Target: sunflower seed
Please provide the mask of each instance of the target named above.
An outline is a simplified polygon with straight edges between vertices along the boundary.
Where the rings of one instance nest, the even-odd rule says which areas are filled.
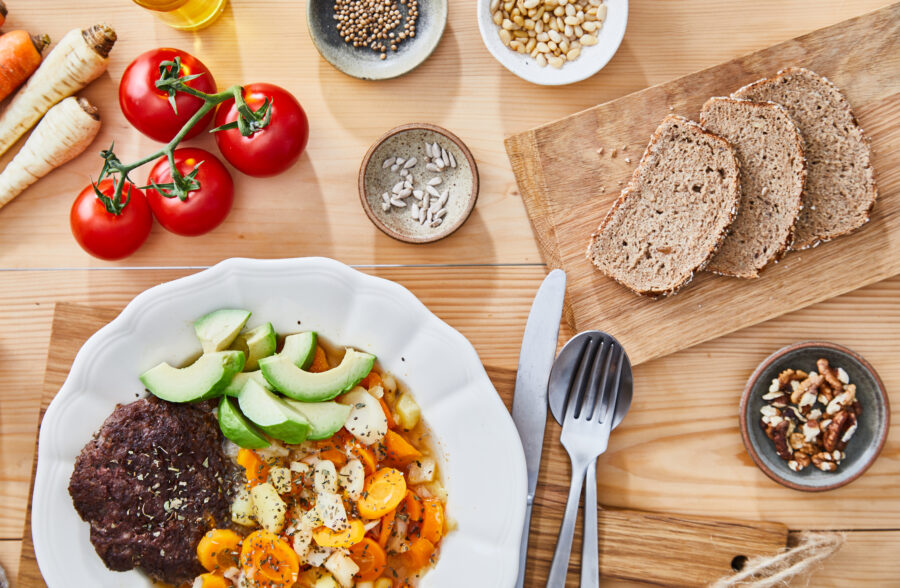
[[[423,211],[429,208],[429,205],[431,197],[430,194],[425,193],[422,203],[421,208]]]
[[[405,168],[401,169],[400,168],[399,174],[401,177],[405,177],[409,175],[409,171]]]
[[[441,148],[437,142],[435,142],[432,147],[433,155],[436,158],[440,158]]]
[[[413,186],[413,182],[411,177],[407,177],[404,183],[404,187],[406,188],[410,188],[410,190]]]
[[[398,171],[400,166],[398,164],[394,164],[390,168],[392,172],[396,172]]]
[[[449,198],[449,190],[445,190],[440,196],[439,201],[441,207],[443,207],[447,202]]]
[[[389,202],[390,198],[389,194],[386,192],[381,195],[382,199],[385,203]]]
[[[434,214],[434,218],[437,220],[441,220],[442,219],[446,216],[448,212],[446,208],[443,208]]]
[[[452,168],[456,168],[457,164],[456,160],[453,155],[452,152],[448,152],[449,157],[450,165]]]
[[[416,165],[418,161],[415,157],[414,157],[409,158],[404,165],[404,169],[408,169]]]
[[[432,156],[432,148],[430,143],[429,142],[425,142],[425,147],[426,157],[429,158]]]
[[[403,188],[403,186],[404,182],[400,181],[393,186],[392,191],[394,194],[398,194]]]
[[[430,224],[433,220],[433,212],[430,208],[426,214],[426,223]]]
[[[448,154],[446,150],[442,148],[441,151],[441,158],[443,163],[445,167],[449,167],[450,166],[450,162]]]
[[[396,160],[394,157],[390,157],[383,162],[383,169],[386,169],[390,167],[394,164]]]
[[[410,216],[414,219],[418,220],[419,214],[419,209],[418,204],[414,203],[411,205],[410,212]]]
[[[441,171],[441,168],[436,165],[436,163],[431,162],[427,164],[426,165],[426,169],[433,172],[438,173]]]
[[[391,205],[401,208],[406,207],[406,202],[397,198],[392,198],[390,202]]]
[[[423,224],[425,219],[425,209],[424,207],[419,209],[419,216],[418,220],[420,224]]]
[[[405,198],[411,195],[412,191],[410,188],[406,187],[398,193],[397,198]]]
[[[382,206],[382,210],[385,212],[389,212],[391,208],[391,206],[389,202],[383,202],[381,206]]]
[[[436,158],[434,162],[434,164],[438,169],[439,172],[443,170],[446,166],[444,163],[442,158]]]
[[[430,225],[431,228],[436,228],[442,224],[442,219],[438,219],[433,222]]]
[[[405,158],[402,158],[398,157],[395,163],[397,165],[402,165],[406,161]]]
[[[432,186],[436,186],[442,183],[442,178],[438,177],[435,177],[430,180],[429,179],[428,185]]]
[[[433,196],[438,197],[440,197],[440,193],[431,185],[427,185],[426,187],[426,191]]]
[[[442,206],[440,202],[436,200],[430,203],[429,211],[435,213],[439,210],[440,210]]]
[[[423,198],[424,192],[421,190],[413,190],[412,194],[414,198],[420,200]]]

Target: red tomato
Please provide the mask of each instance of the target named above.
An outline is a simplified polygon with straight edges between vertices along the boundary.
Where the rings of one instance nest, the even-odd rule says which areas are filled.
[[[199,162],[203,162],[195,179],[200,183],[200,189],[188,192],[187,199],[183,201],[177,197],[166,197],[153,188],[147,188],[147,199],[154,214],[164,228],[179,235],[190,236],[203,234],[218,226],[226,217],[230,211],[233,203],[234,193],[233,181],[226,167],[212,154],[206,150],[195,148],[182,148],[174,151],[175,164],[182,175],[187,176]],[[158,184],[171,183],[171,169],[167,158],[163,156],[154,165],[148,177],[147,185]]]
[[[146,241],[152,226],[152,215],[143,191],[128,183],[121,195],[121,201],[125,202],[130,192],[130,200],[119,215],[108,212],[104,204],[96,195],[91,185],[84,188],[75,200],[70,212],[70,224],[73,235],[81,247],[93,256],[107,260],[116,260],[124,258],[135,252]],[[105,179],[97,186],[104,195],[112,197],[114,184],[112,179]]]
[[[190,87],[205,93],[216,93],[216,85],[213,76],[202,62],[186,52],[171,48],[161,48],[148,51],[140,55],[126,68],[119,86],[119,100],[121,109],[127,120],[142,133],[158,142],[170,142],[187,122],[204,104],[203,99],[180,92],[176,94],[177,115],[169,102],[167,93],[154,87],[160,76],[159,64],[164,61],[172,61],[176,56],[181,58],[181,76],[199,74],[204,75],[187,83]],[[206,129],[214,114],[211,110],[186,134],[185,139],[195,137]]]
[[[241,172],[251,176],[262,177],[279,174],[295,163],[307,145],[309,134],[308,119],[299,102],[287,91],[275,85],[264,83],[245,85],[243,97],[248,106],[255,111],[262,106],[266,98],[270,99],[271,120],[268,126],[248,137],[243,137],[238,129],[215,132],[217,144],[225,159]],[[237,110],[234,99],[221,103],[216,114],[215,127],[237,121]]]

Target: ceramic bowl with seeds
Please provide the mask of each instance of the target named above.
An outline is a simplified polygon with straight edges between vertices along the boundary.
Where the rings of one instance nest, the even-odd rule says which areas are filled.
[[[825,491],[848,484],[863,474],[875,461],[884,445],[889,427],[889,401],[883,384],[874,368],[863,358],[848,348],[833,343],[818,341],[808,341],[788,346],[774,353],[761,363],[750,378],[742,396],[740,410],[740,426],[745,447],[752,460],[771,479],[793,489],[809,491]],[[767,406],[771,410],[773,380],[788,369],[799,370],[811,374],[818,372],[820,359],[826,359],[830,368],[839,372],[839,378],[855,385],[855,395],[860,410],[855,429],[840,455],[839,464],[831,471],[824,471],[812,466],[800,468],[782,456],[763,428],[761,414],[765,419]],[[804,427],[804,419],[816,417],[812,412],[805,414],[788,414],[792,402],[781,413],[794,422],[796,431],[810,432]],[[832,416],[825,410],[817,420],[824,425]]]
[[[408,73],[426,60],[438,45],[446,26],[449,0],[307,0],[307,21],[310,37],[323,58],[341,72],[357,78],[371,80],[389,79]],[[369,18],[376,11],[384,16],[378,20]]]
[[[477,0],[479,30],[489,52],[505,67],[520,78],[539,85],[563,85],[585,80],[599,71],[612,59],[623,39],[627,24],[629,0]]]
[[[368,151],[361,164],[358,182],[360,198],[365,211],[376,227],[393,238],[409,243],[428,243],[444,238],[458,229],[468,218],[475,206],[479,188],[479,178],[476,163],[470,151],[456,135],[436,125],[417,123],[394,128],[381,137]]]

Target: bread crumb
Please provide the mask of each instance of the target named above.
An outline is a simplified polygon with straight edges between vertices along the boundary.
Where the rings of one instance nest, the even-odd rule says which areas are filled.
[[[617,155],[617,149],[613,149],[610,154],[611,158],[615,158]]]
[[[627,157],[624,160],[625,162],[630,164],[631,162],[631,158]]]
[[[604,149],[601,145],[596,151],[597,154],[602,154],[604,151]]]

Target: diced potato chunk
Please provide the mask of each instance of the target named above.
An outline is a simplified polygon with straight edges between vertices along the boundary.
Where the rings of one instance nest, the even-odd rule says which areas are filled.
[[[291,472],[288,468],[280,467],[272,467],[269,471],[268,480],[279,494],[287,494],[291,492]]]
[[[380,578],[374,582],[374,588],[392,588],[392,581],[387,578]]]
[[[310,549],[306,557],[306,563],[314,567],[319,567],[323,565],[335,550],[332,548],[317,546],[317,545]]]
[[[326,574],[320,577],[319,577],[314,586],[314,588],[339,588],[339,585],[332,575]]]
[[[363,388],[357,387],[339,398],[339,402],[350,406],[351,408],[345,427],[355,438],[365,445],[370,446],[383,439],[388,429],[386,417],[378,400],[371,395]]]
[[[324,567],[330,572],[343,588],[351,588],[353,585],[353,577],[359,570],[359,566],[347,555],[341,551],[335,551],[325,562]]]
[[[395,393],[397,390],[397,383],[395,378],[391,374],[385,373],[381,377],[384,390],[386,393],[391,394]]]
[[[254,510],[252,498],[248,490],[242,487],[238,491],[236,496],[231,506],[232,520],[234,523],[245,526],[251,526],[255,525],[254,517]]]
[[[427,457],[411,463],[408,468],[408,481],[414,485],[428,483],[434,480],[436,469],[436,463],[434,459]]]
[[[290,471],[298,473],[302,475],[309,471],[309,465],[299,461],[294,461],[290,463]]]
[[[384,395],[384,388],[380,385],[372,385],[368,390],[369,394],[370,394],[377,399],[381,399]],[[356,585],[359,586],[359,584]]]
[[[312,539],[314,526],[307,517],[300,517],[294,527],[294,531],[292,541],[292,547],[299,557],[301,562],[304,563],[306,556],[309,551]]]
[[[405,393],[400,395],[395,405],[395,408],[400,426],[407,430],[414,428],[419,422],[421,415],[420,407],[410,394]]]
[[[344,488],[348,497],[352,500],[359,500],[364,488],[365,474],[364,467],[360,461],[356,459],[352,459],[342,467],[339,473],[339,479],[341,484]]]
[[[333,493],[322,493],[317,495],[316,500],[316,509],[323,525],[334,531],[340,531],[344,530],[349,526],[349,522],[343,502],[339,494]]]
[[[253,487],[250,491],[254,508],[255,518],[262,528],[268,531],[276,534],[280,533],[283,528],[287,506],[278,494],[274,487],[268,483],[263,483]]]
[[[314,468],[314,490],[318,493],[336,493],[338,490],[338,482],[336,469],[333,462],[326,460],[322,460],[317,462]]]

